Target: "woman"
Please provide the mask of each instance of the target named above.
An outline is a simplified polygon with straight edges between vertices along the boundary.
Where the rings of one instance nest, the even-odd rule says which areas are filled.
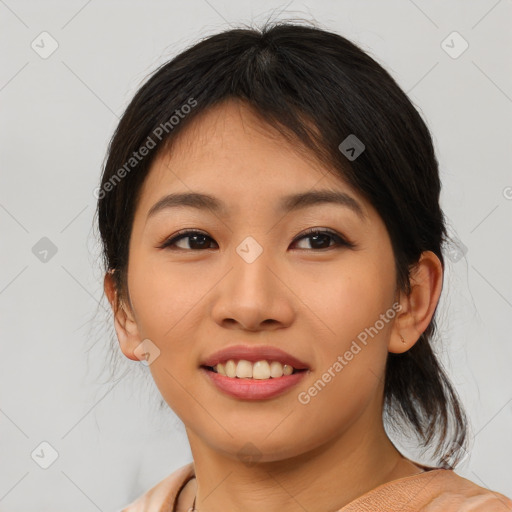
[[[447,236],[439,203],[440,185],[438,167],[429,131],[417,111],[389,74],[367,54],[341,36],[320,29],[290,24],[278,24],[258,30],[236,28],[204,39],[158,69],[136,94],[123,116],[111,142],[98,195],[98,216],[106,271],[104,289],[113,310],[119,346],[127,358],[147,364],[163,398],[184,423],[194,461],[176,471],[123,510],[130,511],[242,510],[247,511],[407,511],[512,510],[512,501],[457,475],[452,469],[463,454],[466,441],[466,417],[455,392],[432,350],[436,310],[442,288],[444,264],[442,248]],[[414,431],[421,447],[434,452],[436,466],[423,465],[402,455],[386,434],[383,417],[391,428]]]

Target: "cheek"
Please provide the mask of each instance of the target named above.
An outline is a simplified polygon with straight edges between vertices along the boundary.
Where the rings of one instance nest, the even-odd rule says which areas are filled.
[[[333,265],[305,281],[300,286],[298,294],[309,309],[305,308],[305,312],[314,318],[325,338],[333,340],[340,350],[368,328],[374,325],[381,315],[391,308],[392,304],[394,288],[394,272],[389,270],[393,268],[388,256],[384,254],[381,261],[360,254],[339,264]],[[378,329],[384,331],[390,326],[388,321],[384,329],[379,321]]]
[[[385,283],[376,281],[376,273],[356,274],[352,272],[329,281],[323,301],[318,301],[317,310],[327,328],[316,339],[316,365],[314,377],[300,391],[299,407],[304,413],[301,417],[301,427],[307,432],[309,427],[314,430],[316,425],[329,426],[325,436],[338,435],[340,426],[349,424],[373,403],[377,410],[388,352],[387,341],[394,313],[389,302],[389,289]]]
[[[184,391],[183,384],[190,381],[190,375],[196,371],[195,360],[191,351],[191,342],[194,338],[198,323],[198,317],[201,313],[201,299],[204,295],[208,285],[200,280],[200,273],[172,269],[164,263],[152,264],[146,260],[145,264],[137,265],[134,257],[129,276],[130,294],[137,317],[140,336],[151,340],[160,350],[159,355],[149,367],[154,381],[162,396],[169,406],[179,415],[190,406],[190,396]]]
[[[394,285],[394,274],[388,266],[393,259],[384,254],[379,259],[366,257],[361,254],[329,273],[329,278],[322,279],[323,286],[314,288],[316,292],[308,297],[315,302],[309,306],[323,322],[317,322],[322,330],[317,339],[316,361],[318,366],[315,373],[320,376],[321,397],[317,402],[330,403],[344,403],[348,411],[355,412],[359,405],[367,402],[374,393],[384,373],[388,350],[388,339],[395,312],[392,308]],[[341,418],[347,411],[340,411],[336,412]],[[320,408],[315,414],[324,415]]]
[[[183,267],[165,262],[164,258],[153,264],[149,258],[144,263],[140,257],[140,265],[134,257],[129,274],[129,287],[133,305],[137,315],[137,320],[142,336],[160,341],[172,339],[175,333],[180,333],[179,339],[183,338],[183,329],[191,324],[191,320],[197,312],[206,292],[210,287],[207,272],[195,271],[190,267],[191,263],[185,263]]]

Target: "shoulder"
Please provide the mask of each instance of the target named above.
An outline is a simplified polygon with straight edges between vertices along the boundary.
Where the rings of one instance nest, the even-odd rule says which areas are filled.
[[[477,512],[494,512],[492,511],[508,512],[512,512],[512,500],[503,494],[496,492],[480,486],[473,482],[457,474],[452,470],[439,470],[432,478],[437,478],[439,481],[432,480],[430,492],[427,492],[421,511],[428,512],[470,510]]]
[[[182,487],[194,474],[194,467],[192,462],[179,468],[145,492],[134,501],[122,508],[119,512],[157,512],[171,510],[177,495]]]
[[[476,512],[507,512],[512,511],[512,500],[501,494],[479,486],[475,483],[456,474],[453,470],[441,469],[437,469],[397,480],[380,486],[357,499],[338,512],[363,512],[372,511],[376,509],[380,512],[395,512],[399,505],[401,512],[458,512],[462,510],[470,510]]]

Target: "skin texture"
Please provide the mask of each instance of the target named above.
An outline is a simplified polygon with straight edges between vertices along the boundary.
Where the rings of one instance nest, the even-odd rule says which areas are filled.
[[[364,493],[391,480],[420,473],[421,469],[403,457],[387,437],[382,422],[383,383],[387,353],[409,351],[429,324],[441,292],[443,275],[440,261],[431,251],[424,252],[412,276],[412,293],[407,297],[396,289],[393,251],[385,225],[371,204],[323,166],[276,133],[242,103],[232,100],[207,112],[183,131],[170,152],[157,157],[145,182],[135,214],[129,254],[128,281],[129,297],[118,299],[110,274],[105,276],[105,291],[115,314],[115,326],[121,350],[129,359],[138,360],[135,351],[143,339],[150,339],[161,352],[149,367],[162,396],[185,424],[196,468],[198,510],[211,512],[233,510],[281,512],[337,510]],[[234,399],[219,392],[198,369],[202,361],[215,351],[235,344],[274,345],[308,363],[309,371],[299,386],[274,399],[253,402]],[[296,396],[311,387],[364,330],[373,324],[397,302],[402,308],[306,406]],[[338,190],[351,195],[363,207],[364,219],[345,206],[330,204],[316,205],[284,215],[275,211],[280,196],[320,189]],[[148,210],[167,193],[195,191],[212,195],[226,203],[226,216],[188,207],[163,210],[147,220]],[[329,249],[316,249],[311,238],[295,239],[308,228],[330,228],[352,242],[355,247],[335,246],[336,239],[325,239]],[[197,229],[207,235],[205,249],[191,249],[187,238],[179,240],[177,248],[159,248],[162,242],[184,229]],[[247,263],[235,250],[248,235],[254,238],[264,251],[253,263]],[[258,463],[247,464],[236,454],[249,442],[258,449]]]

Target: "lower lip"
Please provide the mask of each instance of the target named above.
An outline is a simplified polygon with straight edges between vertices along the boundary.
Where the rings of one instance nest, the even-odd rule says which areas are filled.
[[[283,393],[299,383],[304,377],[307,371],[303,371],[286,376],[261,380],[255,379],[235,378],[231,378],[203,368],[199,368],[219,390],[235,398],[249,400],[263,400],[275,397]]]

